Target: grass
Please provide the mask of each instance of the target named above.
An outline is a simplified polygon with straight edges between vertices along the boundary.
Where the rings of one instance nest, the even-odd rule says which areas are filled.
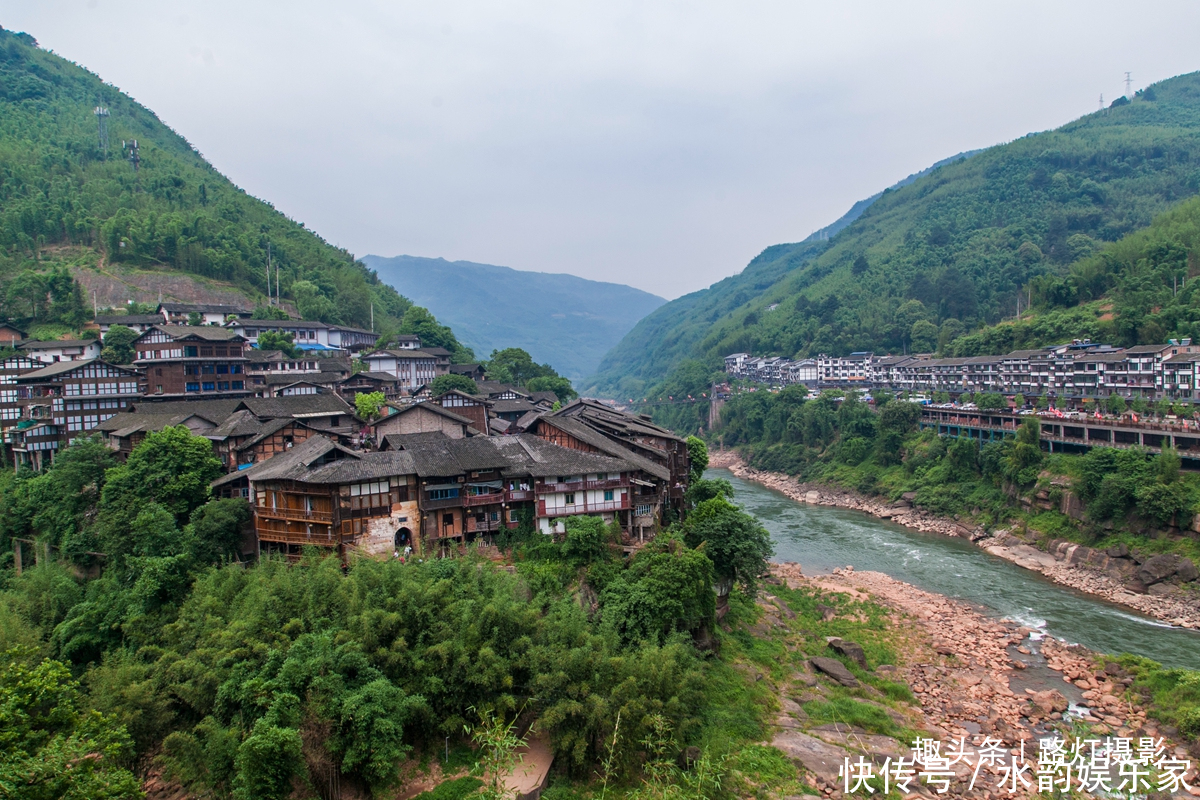
[[[812,724],[840,723],[863,729],[869,732],[894,737],[900,734],[900,727],[886,711],[878,706],[858,700],[848,696],[841,696],[825,700],[816,700],[805,703],[803,707]]]
[[[1200,739],[1200,671],[1177,668],[1164,668],[1158,663],[1143,657],[1125,654],[1115,660],[1135,678],[1130,690],[1139,694],[1148,705],[1148,715],[1178,729],[1181,735],[1195,741]]]
[[[443,782],[431,790],[416,795],[412,800],[463,800],[477,791],[484,783],[477,777],[467,776]]]

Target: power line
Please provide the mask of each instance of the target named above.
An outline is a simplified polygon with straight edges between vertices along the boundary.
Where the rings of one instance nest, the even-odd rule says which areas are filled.
[[[1125,81],[1126,87],[1125,96],[1126,98],[1132,100],[1132,93],[1131,84],[1132,86],[1131,72],[1126,71],[1125,76],[1126,76]]]

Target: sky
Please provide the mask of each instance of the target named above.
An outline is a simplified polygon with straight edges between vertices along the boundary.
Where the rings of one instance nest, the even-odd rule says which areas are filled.
[[[855,202],[940,159],[1063,124],[1121,95],[1127,70],[1135,87],[1200,68],[1200,2],[1018,2],[732,2],[608,0],[604,2],[307,2],[123,0],[0,0],[0,27],[32,33],[41,45],[92,70],[157,113],[236,184],[357,255],[444,257],[623,283],[672,299],[735,273],[769,244],[797,241],[833,221]]]

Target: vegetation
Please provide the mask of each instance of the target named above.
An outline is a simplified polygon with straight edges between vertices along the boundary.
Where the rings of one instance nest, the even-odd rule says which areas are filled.
[[[132,344],[140,334],[131,328],[123,325],[111,325],[103,340],[103,347],[101,351],[101,358],[112,364],[125,365],[131,364],[137,356]]]
[[[283,333],[274,331],[263,331],[258,335],[257,347],[261,352],[279,351],[285,358],[296,359],[300,357],[302,351],[294,344],[294,334],[290,332]]]
[[[1169,449],[1156,456],[1143,449],[1095,448],[1085,455],[1047,454],[1041,449],[1038,420],[1028,416],[1014,436],[983,444],[974,439],[939,437],[933,429],[917,430],[920,406],[905,401],[888,401],[877,413],[852,393],[827,392],[810,399],[801,387],[789,387],[777,393],[763,391],[739,393],[727,403],[713,438],[728,446],[740,447],[755,467],[796,475],[804,480],[830,483],[893,500],[908,492],[915,492],[914,504],[937,513],[972,518],[985,526],[1027,517],[1027,524],[1037,531],[1102,547],[1127,540],[1149,553],[1169,549],[1200,558],[1200,550],[1191,539],[1149,539],[1144,532],[1177,523],[1184,527],[1200,508],[1200,476],[1180,474],[1179,456]],[[1072,521],[1055,510],[1026,516],[1016,497],[1046,490],[1057,502],[1066,484],[1087,506],[1087,522]]]
[[[383,392],[376,391],[368,393],[364,392],[357,393],[354,400],[355,404],[356,414],[360,419],[369,421],[374,419],[379,416],[380,411],[386,403],[386,398]]]
[[[752,520],[725,501],[718,510],[733,526],[720,537],[704,526],[671,529],[627,560],[614,545],[615,530],[595,517],[572,518],[559,542],[534,531],[528,519],[505,543],[518,567],[514,575],[477,556],[403,563],[351,558],[347,566],[313,551],[297,566],[274,560],[235,565],[248,508],[244,500],[212,500],[207,485],[221,471],[208,441],[179,427],[148,435],[122,465],[99,439],[85,438],[66,448],[44,473],[0,474],[0,538],[7,569],[0,573],[0,649],[22,648],[0,675],[0,715],[18,714],[42,734],[22,736],[23,755],[0,757],[5,769],[33,776],[30,766],[89,753],[88,771],[42,770],[47,796],[133,797],[129,765],[151,756],[193,793],[236,798],[287,798],[297,786],[321,793],[330,777],[375,797],[396,785],[402,760],[441,748],[445,738],[479,739],[496,764],[510,756],[511,723],[523,710],[533,713],[568,775],[588,778],[602,757],[620,782],[641,775],[647,738],[668,728],[679,747],[716,737],[717,706],[752,686],[728,683],[727,664],[706,661],[691,640],[698,630],[713,636],[716,573],[733,575],[747,593],[764,568],[746,554],[765,555]],[[11,569],[14,539],[33,540],[54,556],[17,577]],[[763,706],[742,697],[745,738],[723,739],[728,750],[761,738]],[[57,687],[37,709],[45,723],[20,710],[34,684]],[[739,545],[737,531],[748,531],[754,543]]]
[[[456,374],[448,374],[436,377],[430,384],[430,389],[433,396],[438,397],[450,391],[460,391],[469,394],[478,394],[478,387],[475,381],[467,376]]]
[[[551,363],[563,375],[575,382],[594,373],[602,357],[642,318],[664,303],[663,299],[628,286],[588,280],[571,275],[521,271],[491,265],[408,256],[387,257],[367,256],[363,261],[385,281],[397,287],[417,303],[427,307],[481,354],[513,345],[531,352],[539,362]]]
[[[367,327],[374,313],[377,324],[400,326],[414,306],[344,250],[332,246],[304,226],[234,186],[183,139],[148,110],[89,71],[39,47],[30,35],[0,30],[0,226],[0,316],[24,325],[55,323],[76,331],[92,311],[71,272],[117,265],[184,273],[231,283],[251,298],[266,299],[268,245],[273,263],[270,290],[291,301],[305,318]],[[99,104],[108,108],[109,150],[101,151],[94,108]],[[121,142],[138,141],[136,170]],[[453,351],[453,335],[447,330],[435,343]],[[282,310],[260,301],[271,319]]]
[[[536,364],[529,353],[520,348],[512,347],[493,352],[490,358],[484,365],[489,380],[514,385],[532,392],[541,391],[552,391],[560,402],[566,402],[577,396],[569,380],[559,375],[555,369],[548,364]]]
[[[1108,279],[1090,282],[1091,266],[1061,287],[1057,282],[1074,263],[1094,265],[1103,246],[1141,228],[1200,188],[1195,164],[1200,155],[1200,74],[1164,80],[1129,104],[1092,114],[1052,131],[1034,134],[943,166],[901,188],[884,192],[861,216],[830,239],[767,247],[741,274],[667,304],[647,317],[607,356],[589,389],[623,398],[666,399],[662,378],[690,358],[712,371],[724,355],[739,351],[792,357],[863,350],[883,352],[942,349],[965,334],[1014,315],[1018,293],[1077,300],[1098,297]],[[1141,270],[1137,291],[1164,295],[1162,271],[1179,270],[1179,255],[1164,256]],[[1007,342],[975,351],[1003,352]]]

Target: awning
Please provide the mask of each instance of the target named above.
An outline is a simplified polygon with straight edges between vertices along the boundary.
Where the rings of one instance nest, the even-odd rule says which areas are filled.
[[[491,488],[502,489],[503,485],[502,481],[488,481],[486,482],[470,482],[466,484],[467,486],[485,488]]]
[[[445,483],[443,484],[430,484],[423,487],[427,490],[460,489],[460,484],[456,483]]]
[[[652,482],[647,481],[635,478],[630,478],[630,481],[635,484],[646,487],[655,488],[656,484]]]

